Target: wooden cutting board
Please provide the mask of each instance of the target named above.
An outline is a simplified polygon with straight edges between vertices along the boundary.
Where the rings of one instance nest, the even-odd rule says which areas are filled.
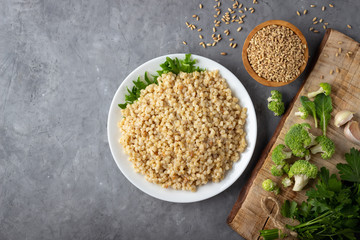
[[[307,79],[306,79],[290,105],[286,113],[282,118],[276,130],[274,135],[264,150],[246,185],[243,188],[227,220],[228,224],[245,239],[259,239],[259,230],[274,228],[274,223],[261,208],[260,199],[265,196],[271,196],[277,198],[281,204],[287,199],[295,200],[300,202],[306,199],[305,193],[308,188],[299,192],[293,192],[290,187],[286,189],[281,187],[281,193],[277,196],[262,189],[261,185],[264,180],[269,178],[281,185],[281,178],[272,176],[270,170],[273,163],[271,159],[271,153],[274,147],[284,142],[284,136],[292,125],[296,123],[308,122],[312,126],[314,126],[313,118],[309,117],[307,120],[303,120],[293,115],[301,105],[299,98],[309,92],[317,90],[320,82],[329,82],[332,86],[332,92],[333,110],[331,119],[328,128],[328,137],[334,141],[336,148],[336,152],[330,160],[322,160],[319,154],[312,156],[311,162],[316,164],[319,168],[323,166],[327,167],[331,173],[337,173],[336,164],[340,162],[344,162],[344,154],[348,152],[351,147],[357,147],[345,139],[343,132],[343,128],[338,128],[334,126],[333,118],[338,111],[346,109],[355,112],[354,120],[360,121],[360,60],[359,43],[347,36],[335,30],[328,29],[319,48],[316,63]],[[321,130],[313,127],[310,131],[316,135],[322,135]],[[284,223],[288,223],[281,215],[278,219]],[[269,207],[274,212],[274,203],[270,202]],[[314,180],[310,185],[314,185]]]

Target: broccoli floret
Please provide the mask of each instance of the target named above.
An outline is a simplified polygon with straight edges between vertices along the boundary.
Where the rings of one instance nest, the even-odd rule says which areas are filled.
[[[316,91],[308,93],[308,97],[310,98],[314,98],[317,95],[323,93],[327,96],[330,95],[331,91],[331,85],[327,83],[321,83],[319,84],[320,88]]]
[[[274,165],[271,167],[271,171],[272,175],[277,176],[282,176],[284,174],[283,167],[282,165]]]
[[[308,149],[307,148],[311,147],[317,143],[314,136],[310,133],[309,134],[309,129],[312,127],[307,123],[304,123],[300,124],[295,124],[293,125],[285,136],[285,143],[291,150],[294,155],[298,157],[304,157],[308,158],[310,157],[310,153]]]
[[[284,160],[291,158],[292,154],[291,152],[283,150],[286,148],[284,144],[278,144],[274,149],[271,157],[273,161],[276,165],[285,165],[286,163],[286,161]]]
[[[291,179],[287,177],[285,177],[282,181],[282,183],[284,187],[288,187],[292,185],[292,183],[293,183]]]
[[[316,178],[318,172],[318,168],[313,164],[312,164],[305,160],[298,160],[292,165],[288,174],[290,178],[294,176],[295,180],[295,185],[294,183],[293,191],[301,191],[311,178]]]
[[[276,183],[274,183],[271,179],[267,179],[263,181],[262,186],[263,189],[270,192],[274,192],[276,195],[279,194],[280,189],[279,188]]]
[[[335,152],[335,146],[332,140],[331,140],[327,137],[323,135],[317,137],[316,140],[319,143],[310,149],[311,153],[314,154],[321,152],[322,153],[321,156],[323,159],[330,159]]]
[[[283,103],[282,99],[282,95],[279,91],[275,90],[272,90],[271,92],[272,96],[267,99],[268,101],[268,109],[272,111],[272,113],[273,111],[275,116],[280,116],[284,113],[285,109],[284,103]]]
[[[306,109],[306,108],[302,106],[297,109],[300,111],[296,112],[295,111],[295,116],[298,116],[302,119],[306,119],[308,117],[309,113]]]
[[[290,169],[290,164],[286,163],[282,168],[285,173],[288,174]]]

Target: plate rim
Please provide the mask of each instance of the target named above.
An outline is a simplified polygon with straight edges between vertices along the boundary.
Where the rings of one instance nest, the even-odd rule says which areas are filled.
[[[109,109],[108,113],[107,126],[107,135],[108,143],[113,159],[120,171],[130,183],[143,192],[157,199],[169,202],[176,203],[190,203],[202,201],[213,197],[221,193],[227,189],[232,185],[241,177],[248,166],[253,156],[254,151],[256,146],[258,130],[257,127],[257,118],[255,108],[252,100],[247,90],[238,77],[223,65],[209,58],[194,54],[191,54],[192,59],[196,59],[198,60],[202,58],[207,61],[209,61],[213,64],[217,65],[225,69],[244,89],[251,104],[250,106],[241,106],[247,108],[247,113],[249,113],[250,108],[253,113],[254,117],[254,122],[251,124],[255,124],[255,128],[252,130],[254,135],[253,138],[254,143],[252,145],[250,150],[248,145],[246,150],[249,150],[249,158],[242,170],[236,175],[234,179],[225,185],[225,187],[219,189],[213,193],[204,196],[200,196],[193,200],[170,200],[165,198],[161,196],[158,196],[151,191],[139,185],[132,180],[129,174],[123,169],[116,159],[115,154],[111,143],[112,141],[110,137],[110,126],[112,111],[113,107],[118,107],[118,103],[115,103],[116,96],[117,96],[125,84],[125,83],[129,82],[129,78],[146,65],[152,62],[156,61],[160,59],[166,59],[166,57],[172,57],[170,58],[186,56],[184,55],[188,53],[175,53],[171,54],[167,54],[148,60],[136,68],[127,75],[121,83],[113,96]],[[248,114],[247,116],[247,120],[245,124],[248,125]],[[157,184],[152,183],[148,183],[162,187]],[[226,79],[228,86],[230,81]],[[249,137],[248,131],[246,134],[247,138]],[[229,87],[233,92],[236,91]],[[176,191],[185,191],[183,190],[173,190]],[[145,177],[143,181],[147,181]],[[198,187],[206,186],[207,184]],[[224,178],[222,181],[226,178],[226,174]],[[130,79],[131,81],[136,79]],[[163,190],[169,190],[168,188]],[[195,195],[198,192],[194,192]],[[239,163],[235,162],[234,164]],[[248,138],[247,141],[248,144]]]

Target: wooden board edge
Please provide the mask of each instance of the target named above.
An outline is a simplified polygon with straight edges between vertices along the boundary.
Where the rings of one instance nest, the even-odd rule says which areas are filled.
[[[301,85],[297,93],[290,103],[286,112],[280,121],[272,137],[267,145],[263,151],[259,159],[252,172],[250,177],[245,185],[241,190],[239,194],[238,198],[233,207],[230,213],[227,218],[227,224],[232,228],[232,222],[242,205],[247,195],[258,172],[261,168],[264,163],[267,156],[272,147],[281,131],[282,128],[294,105],[299,96],[299,95],[305,84],[307,80],[309,75],[314,67],[330,35],[333,31],[330,27],[325,33],[323,38],[315,55],[315,57],[312,63],[305,79]],[[235,231],[237,230],[233,228]]]

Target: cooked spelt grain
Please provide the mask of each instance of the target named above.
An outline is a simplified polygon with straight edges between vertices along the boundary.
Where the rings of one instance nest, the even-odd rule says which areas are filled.
[[[246,147],[246,134],[244,127],[246,120],[247,110],[239,105],[237,98],[233,97],[224,79],[220,76],[218,71],[204,71],[206,72],[183,73],[176,75],[172,73],[164,74],[158,78],[159,85],[152,84],[142,91],[139,100],[120,111],[124,117],[118,124],[121,134],[120,142],[133,165],[135,171],[145,176],[147,181],[160,185],[165,188],[169,188],[196,191],[198,186],[211,182],[218,182],[222,180],[226,173],[239,158]]]

